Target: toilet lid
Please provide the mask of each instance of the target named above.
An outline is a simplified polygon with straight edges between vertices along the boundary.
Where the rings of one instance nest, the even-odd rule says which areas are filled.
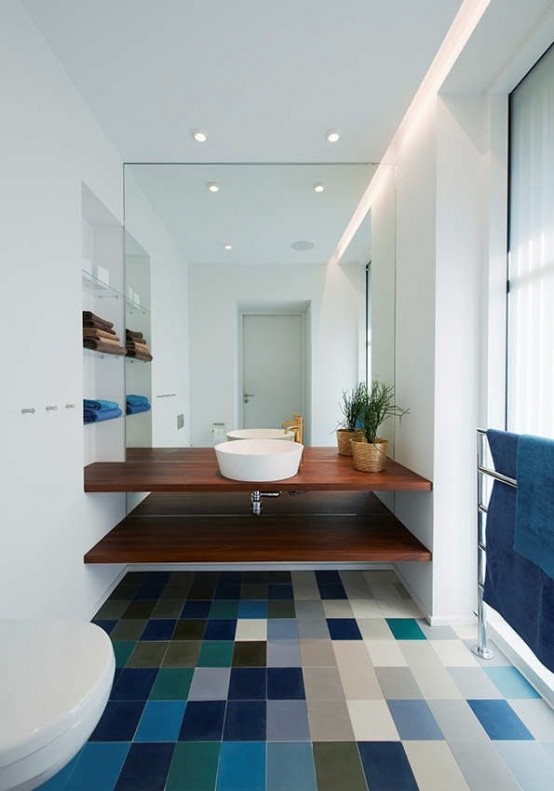
[[[28,755],[56,738],[80,721],[83,715],[112,685],[115,664],[113,650],[110,639],[104,631],[95,625],[86,622],[19,619],[0,619],[0,766],[5,766]]]

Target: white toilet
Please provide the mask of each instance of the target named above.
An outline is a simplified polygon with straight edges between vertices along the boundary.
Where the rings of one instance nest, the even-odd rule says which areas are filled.
[[[20,619],[0,619],[0,791],[30,791],[49,779],[76,755],[95,728],[107,703],[114,677],[115,661],[112,644],[107,634],[96,625],[86,622]]]

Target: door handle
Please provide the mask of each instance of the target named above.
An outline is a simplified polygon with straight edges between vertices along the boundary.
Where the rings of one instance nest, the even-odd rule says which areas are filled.
[[[248,404],[250,399],[253,397],[254,397],[255,394],[248,393],[244,393],[243,396],[243,402],[246,404]]]

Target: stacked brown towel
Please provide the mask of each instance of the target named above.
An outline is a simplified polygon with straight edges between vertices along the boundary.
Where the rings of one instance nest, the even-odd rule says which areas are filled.
[[[132,331],[126,328],[126,352],[127,356],[146,361],[151,361],[153,358],[148,347],[147,341],[146,341],[142,332]]]
[[[110,322],[96,315],[90,311],[82,311],[83,331],[83,346],[102,353],[118,355],[125,355],[126,351],[121,344],[119,337],[113,329],[113,322]]]

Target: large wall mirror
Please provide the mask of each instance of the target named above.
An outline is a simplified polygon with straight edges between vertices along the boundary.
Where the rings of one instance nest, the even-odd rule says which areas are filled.
[[[164,443],[162,429],[155,424],[184,415],[186,443],[195,446],[211,446],[224,430],[246,427],[278,427],[296,412],[305,416],[305,444],[333,445],[342,393],[366,375],[366,268],[371,256],[370,221],[366,217],[339,262],[330,263],[334,251],[376,168],[368,164],[131,164],[125,166],[126,288],[133,314],[128,315],[126,325],[152,343],[153,362],[127,364],[127,393],[144,394],[152,401],[152,413],[138,418],[127,431],[127,447]],[[171,386],[175,366],[182,366],[186,394],[162,391]],[[161,323],[178,325],[178,354],[160,346],[171,342]],[[185,272],[171,287],[171,272]],[[161,278],[165,290],[156,286]]]

